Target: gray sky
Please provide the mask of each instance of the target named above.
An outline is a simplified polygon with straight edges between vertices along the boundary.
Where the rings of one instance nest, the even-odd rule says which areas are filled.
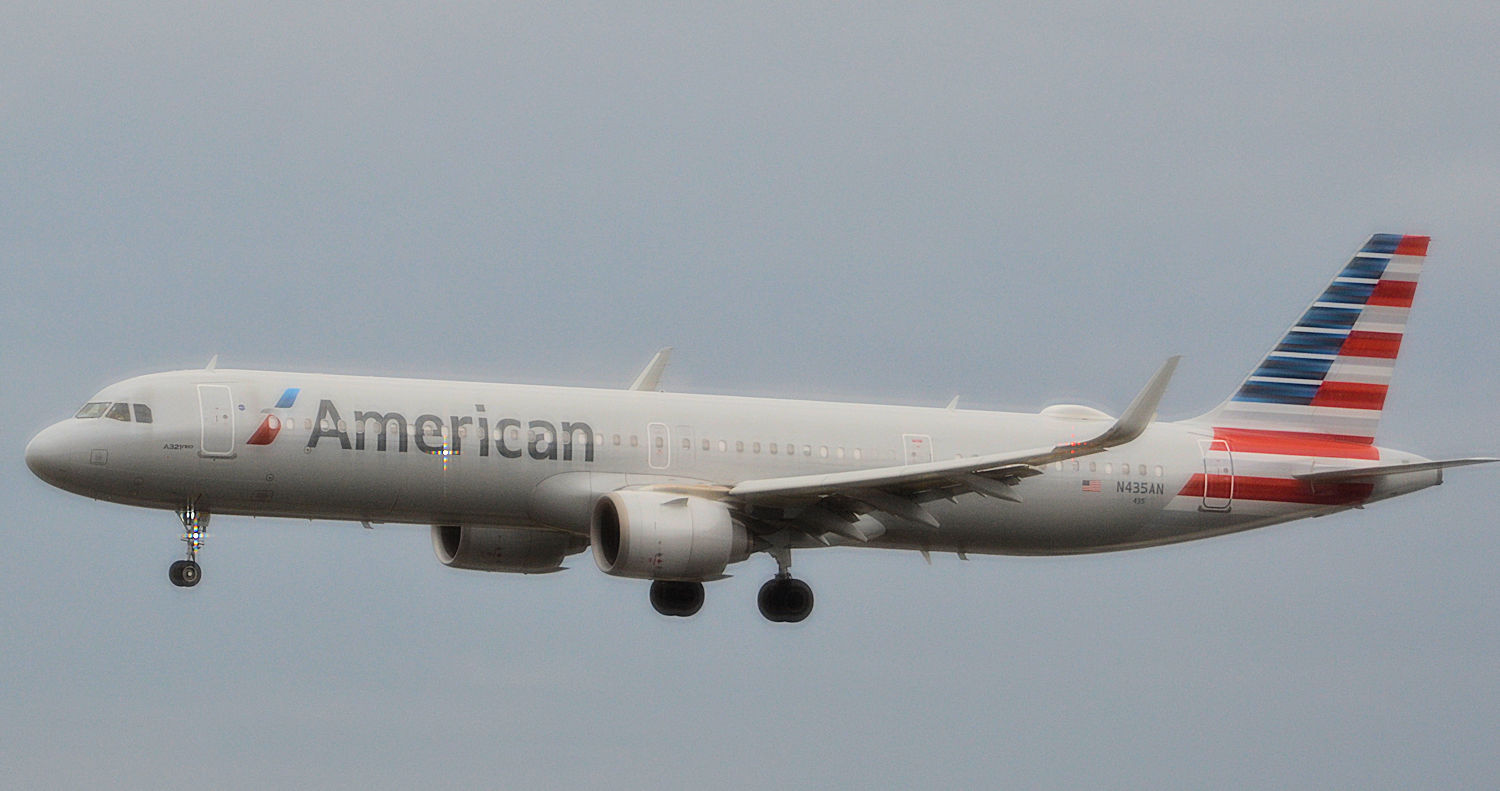
[[[1494,783],[1500,682],[1498,471],[1457,470],[1441,488],[1353,513],[1179,546],[1077,559],[974,558],[842,550],[800,553],[795,566],[819,597],[814,617],[792,629],[762,622],[753,595],[775,565],[760,555],[711,588],[702,614],[686,622],[653,614],[642,583],[604,577],[581,555],[566,573],[539,578],[448,571],[433,559],[426,529],[225,518],[214,521],[201,588],[175,590],[164,572],[181,548],[173,515],[81,500],[34,480],[21,461],[25,440],[108,383],[138,373],[201,365],[216,352],[225,366],[620,386],[663,344],[679,349],[665,385],[682,390],[941,404],[1032,410],[1063,400],[1119,411],[1166,355],[1186,355],[1163,415],[1185,418],[1218,403],[1369,232],[1431,233],[1435,238],[1380,439],[1433,457],[1500,452],[1494,409],[1500,351],[1494,343],[1500,196],[1500,10],[1492,3],[1363,2],[1284,6],[1187,3],[770,4],[602,7],[258,4],[254,12],[199,4],[7,4],[0,13],[0,297],[3,501],[0,526],[0,775],[16,786],[196,788],[596,785],[625,788],[904,785],[1059,787],[1476,787]]]

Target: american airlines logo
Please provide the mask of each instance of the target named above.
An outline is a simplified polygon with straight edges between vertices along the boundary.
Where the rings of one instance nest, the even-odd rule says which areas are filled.
[[[265,416],[260,424],[247,441],[248,445],[269,445],[275,440],[282,427],[282,417],[272,411],[289,409],[293,406],[301,389],[293,387],[285,390],[276,403],[271,409],[263,410]]]
[[[352,410],[352,423],[348,423],[332,400],[322,399],[306,448],[315,449],[321,441],[337,442],[342,450],[407,453],[413,444],[416,450],[426,454],[447,456],[473,452],[482,457],[520,458],[524,455],[536,460],[595,461],[595,436],[589,424],[576,421],[523,420],[509,416],[491,422],[483,404],[475,404],[475,414],[442,416],[426,413],[411,417],[396,411]],[[280,430],[281,418],[269,413],[248,444],[270,444]],[[289,389],[290,399],[295,400],[295,389]]]

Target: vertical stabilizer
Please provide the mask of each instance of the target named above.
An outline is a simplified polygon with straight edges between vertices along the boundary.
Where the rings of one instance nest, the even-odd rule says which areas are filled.
[[[1348,442],[1366,445],[1373,444],[1429,241],[1428,237],[1378,234],[1371,237],[1227,401],[1195,421],[1247,438]]]

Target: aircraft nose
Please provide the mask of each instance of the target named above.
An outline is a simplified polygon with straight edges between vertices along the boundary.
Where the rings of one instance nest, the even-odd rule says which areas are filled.
[[[45,429],[34,437],[25,448],[25,461],[28,467],[38,478],[55,485],[65,476],[68,459],[68,452],[64,441],[63,432],[56,424]]]

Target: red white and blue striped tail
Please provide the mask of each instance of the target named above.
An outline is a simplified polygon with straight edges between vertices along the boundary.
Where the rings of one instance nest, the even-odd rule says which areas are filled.
[[[1370,238],[1227,402],[1197,420],[1249,439],[1373,444],[1429,241],[1429,237],[1377,234]]]

